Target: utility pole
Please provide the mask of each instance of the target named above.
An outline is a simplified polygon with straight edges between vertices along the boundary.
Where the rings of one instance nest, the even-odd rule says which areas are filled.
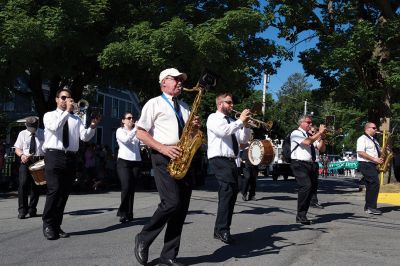
[[[266,98],[267,83],[269,82],[269,74],[267,74],[267,70],[265,68],[264,70],[264,76],[263,91],[262,108],[262,114],[264,118],[265,115],[266,101],[265,97]]]
[[[304,115],[307,115],[307,100],[306,98],[304,105]]]

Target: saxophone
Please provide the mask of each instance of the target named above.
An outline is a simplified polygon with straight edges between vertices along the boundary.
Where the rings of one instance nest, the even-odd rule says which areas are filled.
[[[202,131],[198,130],[196,134],[192,134],[192,122],[197,114],[199,110],[201,99],[204,94],[205,89],[198,84],[191,89],[183,88],[184,91],[191,91],[189,92],[197,91],[196,97],[193,103],[191,112],[182,132],[182,135],[177,145],[182,151],[181,156],[175,159],[171,159],[167,167],[169,174],[173,177],[178,180],[183,178],[186,174],[191,164],[193,157],[198,149],[204,141],[204,134]]]
[[[393,158],[393,154],[389,148],[388,148],[390,137],[390,133],[389,133],[384,130],[382,133],[382,141],[381,154],[380,158],[383,159],[383,163],[382,164],[378,164],[377,167],[379,171],[385,173],[388,169]]]

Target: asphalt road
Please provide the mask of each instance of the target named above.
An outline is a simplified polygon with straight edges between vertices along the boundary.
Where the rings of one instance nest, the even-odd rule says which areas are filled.
[[[400,265],[400,206],[379,205],[384,214],[380,216],[371,216],[363,213],[364,193],[359,191],[355,180],[341,177],[320,179],[319,198],[325,209],[310,209],[309,218],[314,219],[315,224],[306,226],[295,223],[296,203],[296,183],[292,180],[285,181],[260,178],[257,184],[257,201],[244,202],[238,197],[232,224],[231,232],[237,242],[230,246],[213,239],[213,228],[217,206],[216,181],[209,177],[204,188],[193,191],[190,208],[183,231],[179,258],[180,262],[190,265]],[[120,192],[113,192],[94,194],[78,194],[70,195],[62,228],[71,234],[71,238],[48,241],[42,236],[42,223],[40,217],[17,220],[17,199],[14,193],[0,194],[0,265],[139,265],[133,256],[133,239],[154,212],[159,200],[157,192],[140,191],[135,194],[134,221],[126,224],[120,224],[116,215],[120,196]],[[156,265],[162,247],[163,232],[150,247],[149,265]],[[42,213],[45,198],[41,196],[37,212]]]

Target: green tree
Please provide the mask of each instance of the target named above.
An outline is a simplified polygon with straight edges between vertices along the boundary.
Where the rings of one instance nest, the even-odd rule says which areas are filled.
[[[271,24],[280,30],[279,36],[284,38],[295,46],[299,43],[314,38],[318,41],[316,47],[300,53],[300,57],[307,74],[314,75],[321,83],[320,93],[325,97],[332,97],[334,101],[338,101],[368,114],[366,119],[380,124],[380,119],[392,115],[392,103],[398,102],[400,85],[399,72],[400,63],[398,59],[400,55],[399,43],[400,39],[400,34],[398,30],[400,25],[399,13],[400,1],[364,0],[352,0],[340,1],[326,0],[322,1],[310,0],[303,1],[283,0],[271,1],[267,3],[265,10],[266,16],[272,18]]]
[[[278,99],[275,106],[275,112],[273,112],[273,120],[276,124],[275,131],[278,138],[283,138],[292,130],[298,126],[297,122],[299,117],[304,113],[304,105],[306,100],[310,100],[312,94],[310,90],[311,86],[306,80],[305,75],[300,73],[294,73],[288,77],[287,81],[283,84],[278,93]]]
[[[4,89],[14,90],[14,82],[17,77],[26,77],[34,99],[35,105],[40,116],[54,105],[55,92],[59,86],[63,84],[70,85],[74,96],[79,99],[82,92],[83,86],[93,81],[99,71],[99,65],[97,61],[97,55],[104,45],[104,33],[106,29],[106,13],[108,9],[108,0],[64,0],[44,1],[22,0],[9,0],[0,2],[0,74],[0,86]],[[50,81],[50,96],[47,103],[42,90],[43,81]]]

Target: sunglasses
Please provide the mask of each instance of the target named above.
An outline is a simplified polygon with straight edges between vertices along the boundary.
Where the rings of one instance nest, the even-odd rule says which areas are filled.
[[[129,116],[131,117],[125,117],[125,119],[129,120],[133,120],[133,117]]]
[[[64,101],[68,98],[71,98],[69,97],[64,95],[56,98],[59,98]]]
[[[233,102],[231,101],[223,101],[229,105],[233,104]]]
[[[313,122],[309,121],[303,121],[303,123],[311,124]]]
[[[376,127],[369,127],[371,128],[375,130],[376,130]]]

